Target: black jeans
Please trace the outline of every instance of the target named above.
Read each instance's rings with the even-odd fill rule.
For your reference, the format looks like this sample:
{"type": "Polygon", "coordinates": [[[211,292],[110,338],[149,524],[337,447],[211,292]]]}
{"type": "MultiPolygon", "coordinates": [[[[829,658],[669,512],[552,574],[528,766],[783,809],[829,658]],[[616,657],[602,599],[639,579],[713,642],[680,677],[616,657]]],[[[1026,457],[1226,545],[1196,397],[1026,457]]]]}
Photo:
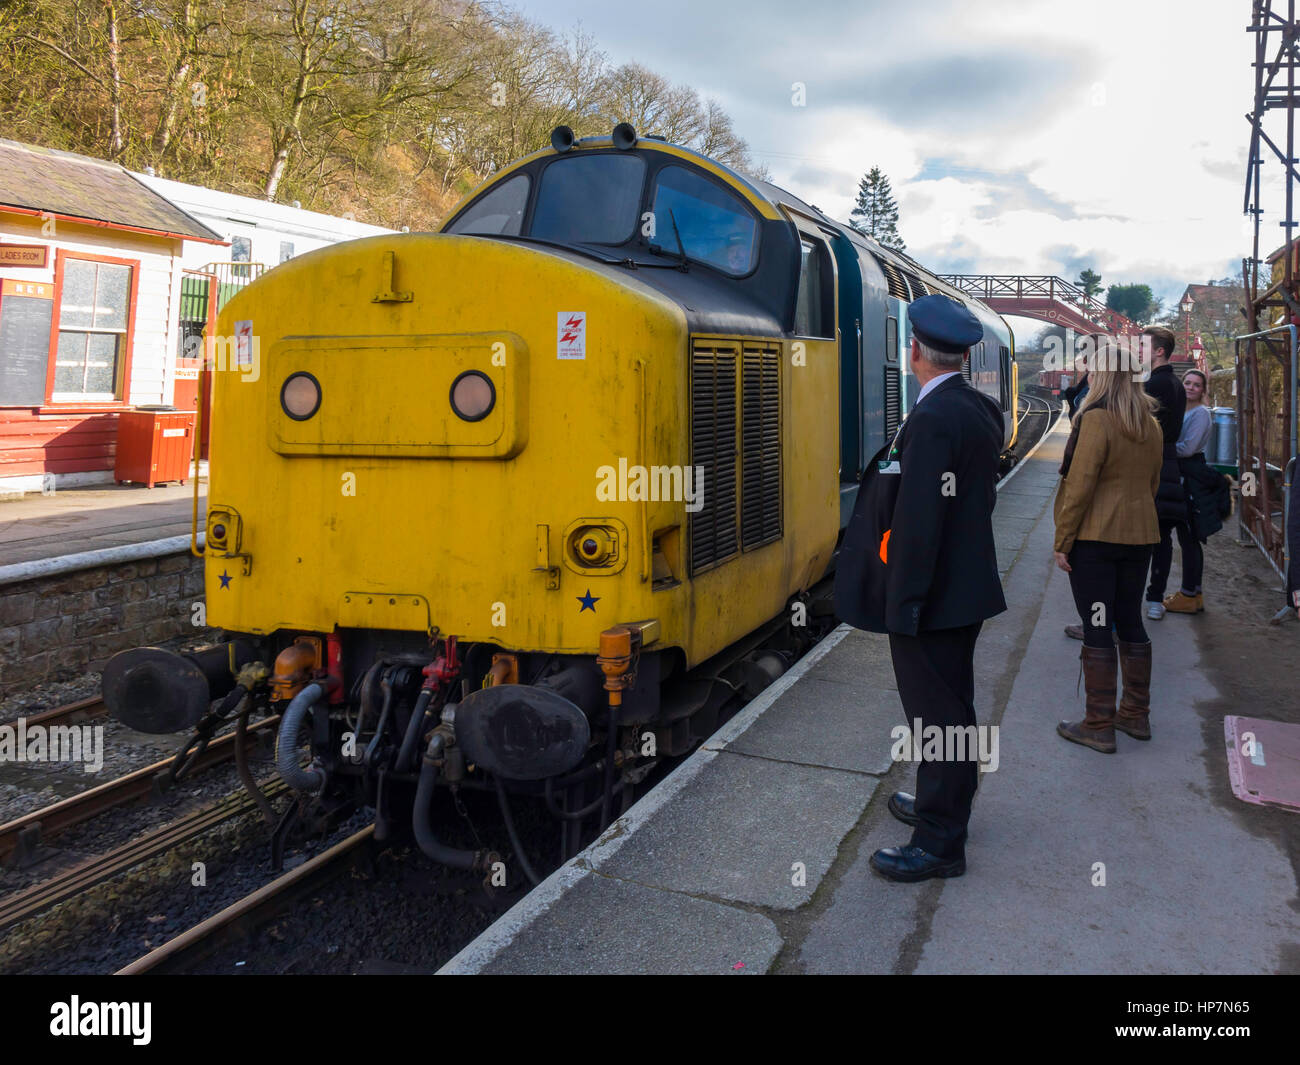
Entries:
{"type": "Polygon", "coordinates": [[[1152,552],[1151,545],[1114,544],[1096,541],[1076,541],[1068,556],[1071,587],[1083,626],[1085,645],[1093,647],[1113,647],[1112,624],[1121,642],[1147,643],[1148,637],[1142,622],[1142,592],[1152,552]]]}
{"type": "MultiPolygon", "coordinates": [[[[908,728],[936,726],[943,728],[975,726],[973,657],[982,622],[958,628],[921,632],[915,636],[889,633],[890,649],[897,685],[908,728]]],[[[917,765],[915,810],[921,822],[914,829],[910,843],[946,860],[963,857],[968,823],[979,776],[978,762],[970,757],[963,761],[923,760],[917,765]]]]}
{"type": "Polygon", "coordinates": [[[1161,522],[1160,526],[1161,540],[1155,547],[1152,557],[1150,584],[1145,595],[1148,602],[1159,602],[1163,600],[1172,563],[1173,546],[1171,534],[1176,532],[1180,547],[1182,562],[1181,592],[1193,596],[1201,591],[1203,567],[1203,547],[1187,522],[1173,524],[1161,522]]]}

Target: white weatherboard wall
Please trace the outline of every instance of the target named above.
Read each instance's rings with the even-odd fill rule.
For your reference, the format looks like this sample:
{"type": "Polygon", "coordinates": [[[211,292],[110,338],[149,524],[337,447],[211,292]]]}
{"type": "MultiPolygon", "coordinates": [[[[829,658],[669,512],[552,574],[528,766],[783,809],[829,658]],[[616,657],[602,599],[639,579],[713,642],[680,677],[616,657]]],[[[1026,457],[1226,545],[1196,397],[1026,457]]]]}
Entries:
{"type": "MultiPolygon", "coordinates": [[[[134,174],[136,178],[228,241],[240,236],[249,239],[252,245],[250,261],[261,263],[269,270],[281,262],[281,242],[293,243],[293,256],[350,239],[395,232],[385,228],[287,205],[183,183],[146,174],[134,174]]],[[[231,261],[231,248],[187,242],[184,252],[183,267],[194,270],[215,261],[231,261]]]]}

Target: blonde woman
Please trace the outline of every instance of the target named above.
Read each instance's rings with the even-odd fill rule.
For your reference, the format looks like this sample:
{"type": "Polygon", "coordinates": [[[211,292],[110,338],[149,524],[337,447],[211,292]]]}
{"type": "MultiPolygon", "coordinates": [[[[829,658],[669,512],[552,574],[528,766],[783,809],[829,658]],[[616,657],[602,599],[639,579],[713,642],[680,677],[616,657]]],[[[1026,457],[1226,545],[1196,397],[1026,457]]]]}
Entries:
{"type": "Polygon", "coordinates": [[[1156,405],[1130,370],[1120,366],[1113,341],[1100,342],[1089,377],[1090,387],[1074,423],[1067,446],[1054,507],[1056,530],[1054,549],[1057,565],[1068,574],[1083,628],[1082,666],[1086,697],[1084,720],[1058,724],[1061,737],[1104,753],[1116,752],[1115,727],[1137,739],[1150,740],[1149,711],[1151,644],[1142,623],[1143,592],[1153,545],[1161,540],[1155,505],[1162,461],[1163,436],[1154,415],[1156,405]],[[1124,692],[1116,713],[1117,665],[1122,668],[1124,692]]]}

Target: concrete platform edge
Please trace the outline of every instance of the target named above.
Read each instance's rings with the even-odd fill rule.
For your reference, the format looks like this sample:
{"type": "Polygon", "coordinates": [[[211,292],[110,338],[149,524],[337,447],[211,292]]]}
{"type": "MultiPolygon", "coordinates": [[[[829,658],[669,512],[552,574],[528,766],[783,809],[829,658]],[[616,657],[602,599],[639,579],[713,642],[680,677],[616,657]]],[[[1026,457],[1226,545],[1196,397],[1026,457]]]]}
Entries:
{"type": "MultiPolygon", "coordinates": [[[[0,587],[36,579],[51,578],[86,569],[161,557],[190,550],[191,536],[184,535],[127,545],[117,546],[50,558],[18,563],[0,567],[0,587]]],[[[204,546],[205,532],[200,532],[197,537],[200,548],[204,546]]]]}

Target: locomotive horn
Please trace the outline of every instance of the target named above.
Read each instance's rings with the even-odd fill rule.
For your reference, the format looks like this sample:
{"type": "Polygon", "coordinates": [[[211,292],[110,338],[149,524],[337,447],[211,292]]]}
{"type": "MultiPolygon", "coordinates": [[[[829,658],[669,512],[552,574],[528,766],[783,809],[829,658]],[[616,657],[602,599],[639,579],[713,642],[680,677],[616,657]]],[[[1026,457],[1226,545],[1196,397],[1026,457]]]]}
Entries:
{"type": "Polygon", "coordinates": [[[570,150],[575,144],[575,137],[571,128],[566,125],[560,125],[553,129],[550,140],[552,146],[557,153],[564,153],[570,150]]]}
{"type": "Polygon", "coordinates": [[[119,652],[109,660],[102,673],[102,696],[113,718],[138,731],[149,733],[170,733],[192,728],[208,710],[211,701],[230,692],[236,686],[233,671],[256,659],[254,649],[246,643],[236,641],[185,653],[179,653],[155,647],[136,648],[119,652]]]}
{"type": "Polygon", "coordinates": [[[612,129],[612,143],[619,150],[629,150],[635,147],[638,141],[636,130],[630,123],[620,122],[612,129]]]}

